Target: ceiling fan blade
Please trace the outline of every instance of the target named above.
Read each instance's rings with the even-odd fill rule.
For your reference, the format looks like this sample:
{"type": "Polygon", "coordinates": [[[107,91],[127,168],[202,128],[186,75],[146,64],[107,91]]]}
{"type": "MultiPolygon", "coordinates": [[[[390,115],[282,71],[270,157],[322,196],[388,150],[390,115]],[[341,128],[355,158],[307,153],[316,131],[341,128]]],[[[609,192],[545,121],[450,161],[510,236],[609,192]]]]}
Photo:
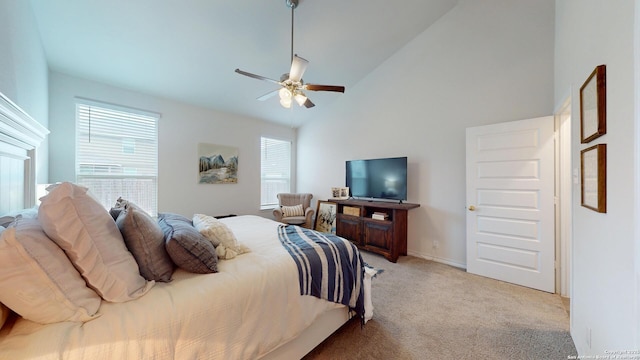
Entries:
{"type": "Polygon", "coordinates": [[[291,68],[289,74],[289,79],[294,82],[300,82],[309,62],[305,59],[302,58],[295,54],[292,60],[291,68]]]}
{"type": "Polygon", "coordinates": [[[303,86],[306,90],[315,91],[326,91],[339,92],[344,93],[345,89],[345,87],[343,86],[325,85],[311,84],[307,84],[303,86]]]}
{"type": "Polygon", "coordinates": [[[303,102],[303,106],[305,106],[307,108],[311,108],[315,106],[316,105],[307,98],[305,102],[304,104],[303,102]]]}
{"type": "Polygon", "coordinates": [[[260,80],[262,80],[270,82],[281,85],[280,81],[279,81],[262,76],[247,72],[243,71],[239,69],[236,69],[235,72],[239,74],[243,75],[260,80]]]}
{"type": "Polygon", "coordinates": [[[272,97],[278,93],[280,89],[275,89],[277,90],[273,90],[257,98],[257,100],[262,101],[266,100],[272,97]]]}

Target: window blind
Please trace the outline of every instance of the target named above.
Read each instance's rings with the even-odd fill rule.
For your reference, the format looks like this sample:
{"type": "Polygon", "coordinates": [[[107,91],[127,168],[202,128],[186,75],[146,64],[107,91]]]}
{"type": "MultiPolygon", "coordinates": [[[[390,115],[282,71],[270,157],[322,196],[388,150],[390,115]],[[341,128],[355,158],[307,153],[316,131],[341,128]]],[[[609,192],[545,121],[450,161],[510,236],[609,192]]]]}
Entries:
{"type": "Polygon", "coordinates": [[[273,208],[278,205],[277,194],[290,192],[291,174],[291,142],[263,137],[261,139],[261,209],[273,208]]]}
{"type": "Polygon", "coordinates": [[[131,201],[153,216],[157,215],[157,179],[158,125],[159,115],[122,107],[90,101],[77,101],[76,106],[76,182],[89,188],[90,192],[108,209],[114,205],[118,197],[131,201]]]}

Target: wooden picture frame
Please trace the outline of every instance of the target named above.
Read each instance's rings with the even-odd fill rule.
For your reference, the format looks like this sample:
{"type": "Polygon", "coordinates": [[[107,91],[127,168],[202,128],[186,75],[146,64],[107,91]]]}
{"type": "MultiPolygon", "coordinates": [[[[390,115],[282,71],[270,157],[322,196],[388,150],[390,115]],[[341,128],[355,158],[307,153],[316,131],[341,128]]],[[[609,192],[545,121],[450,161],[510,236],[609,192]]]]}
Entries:
{"type": "Polygon", "coordinates": [[[337,204],[333,202],[329,201],[318,201],[315,222],[314,226],[314,230],[321,232],[335,234],[336,230],[336,224],[337,204]]]}
{"type": "Polygon", "coordinates": [[[580,89],[580,129],[581,143],[587,143],[605,134],[606,134],[606,65],[599,65],[593,71],[580,89]]]}
{"type": "Polygon", "coordinates": [[[332,198],[335,199],[343,200],[349,198],[349,187],[333,187],[331,188],[332,198]]]}
{"type": "Polygon", "coordinates": [[[580,154],[581,174],[581,205],[592,210],[602,213],[606,213],[606,144],[599,144],[582,150],[580,154]]]}

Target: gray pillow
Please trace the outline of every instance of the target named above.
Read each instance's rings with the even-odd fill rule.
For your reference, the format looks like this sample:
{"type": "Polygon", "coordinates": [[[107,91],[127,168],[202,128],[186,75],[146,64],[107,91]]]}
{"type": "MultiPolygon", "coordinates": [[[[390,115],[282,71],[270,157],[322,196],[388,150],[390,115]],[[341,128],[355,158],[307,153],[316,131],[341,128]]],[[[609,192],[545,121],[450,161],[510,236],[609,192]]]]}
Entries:
{"type": "Polygon", "coordinates": [[[166,282],[170,282],[174,269],[174,264],[165,248],[164,235],[163,231],[155,220],[143,210],[128,203],[119,214],[116,220],[116,224],[123,236],[126,246],[133,255],[139,267],[140,273],[145,279],[166,282]]]}
{"type": "Polygon", "coordinates": [[[114,206],[109,210],[109,213],[115,221],[123,210],[124,210],[126,205],[132,205],[132,207],[140,208],[138,206],[126,200],[121,197],[119,197],[116,202],[114,206]]]}
{"type": "Polygon", "coordinates": [[[217,265],[218,259],[213,244],[197,231],[190,220],[183,216],[178,214],[166,213],[160,213],[158,219],[158,223],[164,232],[165,244],[166,249],[174,263],[181,268],[190,272],[197,273],[212,273],[217,272],[217,265]]]}

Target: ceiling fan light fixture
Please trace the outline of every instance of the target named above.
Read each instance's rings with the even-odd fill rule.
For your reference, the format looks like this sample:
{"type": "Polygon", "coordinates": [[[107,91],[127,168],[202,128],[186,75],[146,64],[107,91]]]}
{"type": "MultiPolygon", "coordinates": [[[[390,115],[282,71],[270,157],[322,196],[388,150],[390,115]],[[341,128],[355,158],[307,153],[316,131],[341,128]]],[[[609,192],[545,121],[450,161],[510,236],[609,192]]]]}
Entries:
{"type": "Polygon", "coordinates": [[[280,99],[280,103],[283,107],[288,109],[291,108],[292,103],[292,99],[290,97],[288,98],[282,98],[280,99]]]}
{"type": "Polygon", "coordinates": [[[281,100],[288,99],[290,100],[292,96],[292,95],[289,89],[283,87],[283,88],[279,90],[279,96],[281,100]]]}
{"type": "Polygon", "coordinates": [[[299,106],[303,106],[304,104],[307,100],[307,98],[303,93],[299,92],[294,95],[294,99],[295,99],[299,106]]]}

